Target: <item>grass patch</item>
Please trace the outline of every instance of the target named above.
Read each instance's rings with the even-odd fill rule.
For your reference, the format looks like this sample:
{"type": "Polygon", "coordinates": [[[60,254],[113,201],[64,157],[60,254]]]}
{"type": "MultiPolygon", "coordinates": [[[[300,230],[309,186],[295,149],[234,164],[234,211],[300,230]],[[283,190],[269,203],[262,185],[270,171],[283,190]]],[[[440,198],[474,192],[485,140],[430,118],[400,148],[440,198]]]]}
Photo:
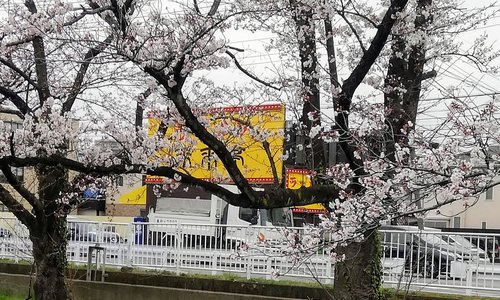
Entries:
{"type": "Polygon", "coordinates": [[[1,291],[0,292],[0,300],[22,300],[26,299],[24,297],[16,296],[13,295],[7,292],[1,291]]]}
{"type": "Polygon", "coordinates": [[[27,265],[31,265],[32,263],[32,261],[21,259],[17,262],[13,259],[7,258],[0,258],[0,263],[7,264],[14,264],[27,265]]]}
{"type": "Polygon", "coordinates": [[[470,296],[450,294],[436,293],[430,292],[414,291],[410,291],[407,293],[401,290],[396,293],[396,289],[388,289],[384,288],[382,291],[383,299],[386,300],[412,299],[422,299],[445,300],[488,300],[499,299],[494,297],[470,296]]]}

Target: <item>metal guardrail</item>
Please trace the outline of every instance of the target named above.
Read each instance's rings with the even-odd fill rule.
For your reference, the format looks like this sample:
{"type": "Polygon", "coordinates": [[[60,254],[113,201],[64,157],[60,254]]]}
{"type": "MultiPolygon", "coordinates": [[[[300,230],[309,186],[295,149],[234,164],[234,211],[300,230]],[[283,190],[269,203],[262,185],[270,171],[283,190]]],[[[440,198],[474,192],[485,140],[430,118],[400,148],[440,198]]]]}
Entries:
{"type": "MultiPolygon", "coordinates": [[[[333,283],[334,267],[329,252],[318,248],[308,249],[303,237],[312,237],[308,228],[289,228],[215,225],[167,223],[104,223],[68,221],[68,261],[79,264],[87,264],[88,249],[97,243],[106,248],[106,265],[136,267],[170,271],[177,273],[206,273],[211,274],[232,273],[247,277],[282,278],[304,280],[314,277],[325,283],[333,283]]],[[[500,234],[452,233],[435,230],[418,231],[407,229],[380,230],[382,251],[383,283],[388,286],[433,287],[450,288],[449,292],[470,294],[477,290],[500,292],[500,234]]],[[[0,258],[21,259],[31,259],[31,243],[27,237],[27,231],[16,220],[6,220],[0,227],[12,233],[0,235],[0,258]]],[[[328,236],[318,237],[320,243],[328,240],[328,236]]]]}

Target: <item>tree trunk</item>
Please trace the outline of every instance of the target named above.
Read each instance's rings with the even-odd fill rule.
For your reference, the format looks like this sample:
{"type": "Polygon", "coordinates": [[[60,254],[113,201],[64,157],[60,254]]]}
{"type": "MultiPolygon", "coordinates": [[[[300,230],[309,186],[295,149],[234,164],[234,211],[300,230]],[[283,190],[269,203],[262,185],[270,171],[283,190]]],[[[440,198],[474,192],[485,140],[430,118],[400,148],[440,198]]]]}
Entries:
{"type": "Polygon", "coordinates": [[[59,300],[71,298],[65,278],[66,264],[66,247],[67,243],[66,236],[66,218],[48,218],[48,222],[47,226],[41,226],[36,234],[30,236],[33,243],[33,252],[36,268],[34,287],[35,300],[59,300]]]}
{"type": "Polygon", "coordinates": [[[375,230],[366,231],[364,241],[357,243],[351,243],[344,247],[338,247],[336,250],[338,255],[346,254],[343,262],[336,263],[335,268],[335,275],[333,297],[336,300],[345,300],[364,299],[369,300],[380,299],[381,269],[381,259],[380,242],[378,234],[375,230]]]}

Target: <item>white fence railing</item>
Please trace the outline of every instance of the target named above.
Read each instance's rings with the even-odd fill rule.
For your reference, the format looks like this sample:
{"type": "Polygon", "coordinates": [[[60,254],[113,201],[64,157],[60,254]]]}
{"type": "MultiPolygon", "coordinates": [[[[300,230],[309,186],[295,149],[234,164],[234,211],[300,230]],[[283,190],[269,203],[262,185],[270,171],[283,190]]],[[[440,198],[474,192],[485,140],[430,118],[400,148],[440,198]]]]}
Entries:
{"type": "MultiPolygon", "coordinates": [[[[248,278],[255,277],[271,278],[277,274],[279,278],[316,279],[326,283],[333,282],[334,268],[330,255],[321,249],[308,249],[300,237],[310,234],[307,228],[288,228],[189,224],[169,223],[113,223],[79,222],[69,221],[68,226],[68,242],[67,253],[68,261],[83,264],[87,262],[88,248],[97,243],[106,248],[106,265],[139,267],[179,273],[207,273],[211,274],[234,273],[248,278]]],[[[435,230],[419,231],[407,229],[380,230],[381,235],[383,278],[384,284],[389,286],[432,287],[443,287],[459,293],[484,290],[500,294],[500,254],[499,249],[500,234],[448,233],[435,230]]],[[[0,223],[0,257],[14,260],[31,259],[31,243],[26,229],[14,219],[2,219],[0,223]]],[[[328,237],[320,237],[326,241],[328,237]]]]}
{"type": "Polygon", "coordinates": [[[421,286],[464,288],[469,295],[472,290],[486,290],[497,291],[500,295],[500,235],[494,234],[442,232],[437,230],[418,231],[414,230],[380,230],[383,250],[383,256],[382,263],[384,275],[384,283],[389,284],[421,286]]]}

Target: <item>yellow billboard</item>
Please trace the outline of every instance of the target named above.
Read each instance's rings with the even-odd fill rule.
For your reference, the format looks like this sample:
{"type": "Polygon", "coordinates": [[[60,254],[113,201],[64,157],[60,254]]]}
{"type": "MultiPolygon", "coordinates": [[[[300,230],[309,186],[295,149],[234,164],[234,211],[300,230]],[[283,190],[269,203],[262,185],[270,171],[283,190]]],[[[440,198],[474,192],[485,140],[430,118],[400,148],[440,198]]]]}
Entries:
{"type": "MultiPolygon", "coordinates": [[[[271,163],[264,147],[266,141],[269,145],[269,149],[276,168],[279,181],[282,176],[282,160],[284,136],[285,114],[284,106],[280,104],[230,107],[208,109],[204,112],[195,111],[200,121],[211,134],[224,143],[243,175],[252,183],[272,183],[274,179],[271,170],[271,163]]],[[[169,165],[197,178],[219,183],[231,183],[230,178],[222,163],[214,152],[191,133],[184,125],[178,124],[168,124],[164,138],[172,141],[166,147],[156,153],[156,158],[162,161],[162,164],[169,165]]],[[[159,119],[152,117],[149,121],[149,136],[157,134],[161,123],[159,119]]],[[[146,182],[157,183],[158,179],[148,178],[146,182]]]]}
{"type": "Polygon", "coordinates": [[[140,186],[140,187],[133,189],[126,193],[121,195],[118,199],[118,204],[140,205],[145,205],[146,203],[146,186],[140,186]]]}
{"type": "Polygon", "coordinates": [[[298,189],[303,186],[306,187],[310,187],[312,186],[312,182],[309,170],[305,169],[287,169],[286,172],[286,188],[293,189],[298,189]]]}
{"type": "MultiPolygon", "coordinates": [[[[293,189],[298,189],[303,186],[306,187],[312,187],[312,182],[311,178],[310,171],[306,169],[286,169],[286,188],[293,189]]],[[[322,214],[327,212],[327,211],[323,204],[318,203],[316,204],[312,204],[303,206],[299,206],[293,207],[293,212],[304,213],[311,213],[322,214]]]]}

